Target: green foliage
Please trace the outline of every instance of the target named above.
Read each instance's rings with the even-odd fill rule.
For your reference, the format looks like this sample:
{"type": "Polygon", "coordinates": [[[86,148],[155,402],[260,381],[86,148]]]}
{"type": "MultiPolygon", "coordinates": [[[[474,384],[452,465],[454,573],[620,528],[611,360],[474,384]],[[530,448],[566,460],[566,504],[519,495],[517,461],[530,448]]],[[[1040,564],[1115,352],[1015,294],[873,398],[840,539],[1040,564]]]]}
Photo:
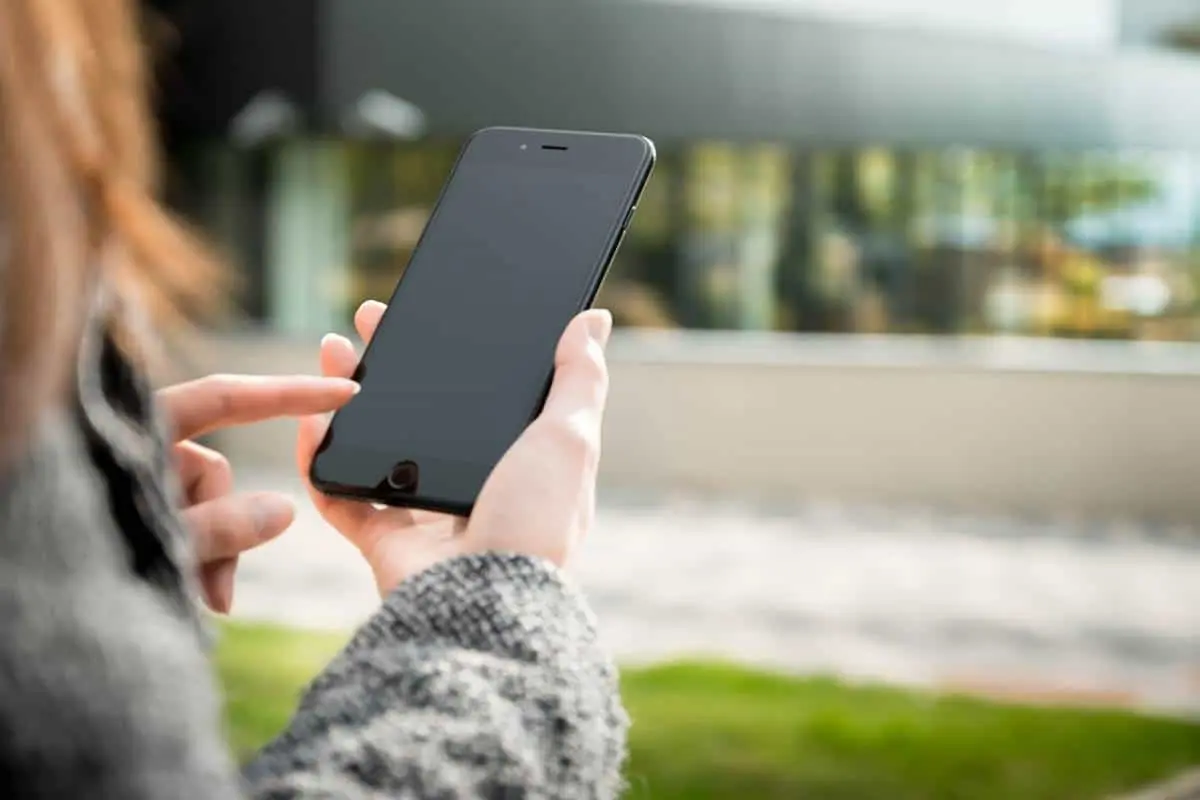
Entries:
{"type": "Polygon", "coordinates": [[[216,662],[225,693],[230,739],[235,752],[244,756],[260,747],[281,730],[294,709],[303,686],[335,655],[346,639],[340,635],[304,633],[267,625],[228,624],[223,626],[221,639],[216,654],[216,662]]]}
{"type": "Polygon", "coordinates": [[[918,156],[919,166],[933,183],[926,191],[925,202],[942,213],[971,211],[1002,214],[1056,228],[1077,217],[1131,207],[1155,198],[1160,191],[1152,163],[1135,156],[1124,157],[1119,154],[1044,154],[1020,156],[994,151],[951,151],[946,153],[918,156]]]}
{"type": "Polygon", "coordinates": [[[1072,159],[1073,163],[1051,162],[1045,165],[1040,187],[1033,187],[1022,181],[1021,190],[1031,195],[1040,188],[1040,208],[1043,221],[1058,225],[1083,214],[1098,213],[1137,205],[1155,197],[1159,191],[1158,183],[1147,173],[1146,166],[1135,161],[1112,158],[1088,159],[1072,159]]]}
{"type": "MultiPolygon", "coordinates": [[[[1200,760],[1200,727],[1182,722],[1147,718],[1125,713],[1017,707],[882,688],[850,686],[830,679],[795,679],[718,664],[683,664],[625,671],[623,693],[633,719],[628,797],[637,800],[768,800],[804,797],[838,800],[1096,800],[1160,778],[1200,760]]],[[[302,686],[337,650],[345,637],[292,632],[265,626],[229,625],[219,649],[218,663],[227,693],[232,742],[244,758],[285,724],[302,686]]]]}

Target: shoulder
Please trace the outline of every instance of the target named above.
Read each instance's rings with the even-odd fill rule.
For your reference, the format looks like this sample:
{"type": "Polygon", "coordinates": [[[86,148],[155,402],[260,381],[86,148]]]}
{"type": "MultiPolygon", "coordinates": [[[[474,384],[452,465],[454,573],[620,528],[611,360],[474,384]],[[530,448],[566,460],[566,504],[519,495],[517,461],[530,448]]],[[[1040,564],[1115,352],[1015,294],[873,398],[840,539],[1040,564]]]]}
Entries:
{"type": "Polygon", "coordinates": [[[228,755],[221,747],[199,748],[193,742],[197,729],[219,730],[217,694],[195,627],[158,589],[135,576],[109,506],[107,482],[89,459],[86,438],[69,414],[50,414],[36,432],[28,453],[0,479],[0,618],[4,619],[4,636],[0,638],[0,728],[11,733],[0,738],[0,770],[12,784],[40,796],[140,797],[173,794],[169,771],[217,776],[229,773],[228,755]]]}
{"type": "Polygon", "coordinates": [[[84,577],[86,573],[116,574],[121,565],[120,542],[113,528],[105,477],[94,467],[82,429],[64,409],[46,412],[21,457],[0,474],[0,528],[7,534],[0,538],[0,568],[55,579],[84,577]]]}

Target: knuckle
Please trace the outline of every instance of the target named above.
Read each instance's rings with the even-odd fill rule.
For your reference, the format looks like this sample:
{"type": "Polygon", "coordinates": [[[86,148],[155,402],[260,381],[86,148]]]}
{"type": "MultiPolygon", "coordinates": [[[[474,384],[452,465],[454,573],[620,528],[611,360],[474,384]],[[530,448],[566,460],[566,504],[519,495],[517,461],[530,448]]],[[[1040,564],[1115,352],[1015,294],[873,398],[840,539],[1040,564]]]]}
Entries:
{"type": "Polygon", "coordinates": [[[581,359],[581,369],[592,381],[602,386],[606,386],[608,381],[608,371],[606,359],[603,350],[597,342],[589,341],[584,353],[584,358],[581,359]]]}
{"type": "Polygon", "coordinates": [[[582,411],[578,411],[563,417],[556,429],[559,446],[568,453],[570,458],[586,465],[591,465],[598,462],[600,451],[599,433],[592,414],[582,411]]]}
{"type": "Polygon", "coordinates": [[[216,387],[216,398],[220,417],[229,417],[235,412],[235,402],[232,378],[226,378],[216,387]]]}
{"type": "Polygon", "coordinates": [[[238,522],[240,517],[236,504],[226,497],[212,502],[208,522],[208,532],[214,543],[224,545],[234,538],[239,526],[238,522]]]}
{"type": "Polygon", "coordinates": [[[206,468],[209,473],[211,479],[217,479],[223,482],[232,481],[233,477],[233,471],[232,466],[227,457],[218,452],[209,450],[206,455],[206,468]]]}
{"type": "Polygon", "coordinates": [[[189,471],[192,480],[209,487],[225,487],[233,485],[233,468],[227,457],[213,449],[188,441],[176,449],[182,459],[191,462],[189,471]]]}
{"type": "Polygon", "coordinates": [[[564,387],[570,386],[570,393],[594,406],[602,405],[607,395],[609,380],[608,370],[598,346],[593,347],[582,353],[562,368],[560,372],[564,387]]]}
{"type": "Polygon", "coordinates": [[[234,554],[241,549],[240,544],[243,540],[253,536],[255,527],[253,518],[233,497],[211,502],[211,507],[204,533],[208,540],[208,550],[215,556],[234,554]]]}
{"type": "Polygon", "coordinates": [[[213,405],[214,412],[218,415],[225,416],[232,412],[234,400],[233,396],[236,379],[232,374],[224,373],[215,373],[202,378],[198,383],[201,393],[208,396],[213,405]]]}

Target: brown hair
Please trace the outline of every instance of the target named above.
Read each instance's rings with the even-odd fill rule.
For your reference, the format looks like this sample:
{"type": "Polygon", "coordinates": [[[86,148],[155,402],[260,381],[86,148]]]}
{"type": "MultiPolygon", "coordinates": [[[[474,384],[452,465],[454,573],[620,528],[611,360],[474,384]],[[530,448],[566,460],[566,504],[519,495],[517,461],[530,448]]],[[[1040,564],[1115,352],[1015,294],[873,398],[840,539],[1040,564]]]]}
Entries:
{"type": "Polygon", "coordinates": [[[202,248],[158,205],[159,175],[139,21],[133,0],[6,0],[0,16],[0,464],[10,457],[41,409],[58,402],[72,373],[83,321],[100,280],[113,284],[122,295],[162,316],[183,304],[206,303],[218,273],[202,248]]]}

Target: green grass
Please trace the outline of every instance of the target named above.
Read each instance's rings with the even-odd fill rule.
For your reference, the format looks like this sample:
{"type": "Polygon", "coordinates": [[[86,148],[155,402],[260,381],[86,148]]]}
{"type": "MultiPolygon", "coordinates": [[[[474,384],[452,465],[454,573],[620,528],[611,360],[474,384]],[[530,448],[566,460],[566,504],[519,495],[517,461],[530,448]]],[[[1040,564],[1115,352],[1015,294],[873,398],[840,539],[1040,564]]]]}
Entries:
{"type": "Polygon", "coordinates": [[[301,690],[323,667],[345,642],[345,636],[293,631],[267,625],[226,624],[222,628],[216,659],[225,694],[230,741],[235,751],[243,758],[256,750],[282,729],[293,712],[301,690]]]}
{"type": "MultiPolygon", "coordinates": [[[[1200,762],[1200,726],[1121,713],[1021,707],[880,688],[851,687],[832,680],[776,676],[724,665],[691,663],[625,672],[624,697],[634,721],[628,777],[631,798],[664,800],[812,798],[828,800],[1099,800],[1200,762]]],[[[264,626],[228,625],[217,654],[227,694],[233,745],[245,757],[285,724],[302,686],[340,646],[343,637],[292,632],[264,626]]]]}

